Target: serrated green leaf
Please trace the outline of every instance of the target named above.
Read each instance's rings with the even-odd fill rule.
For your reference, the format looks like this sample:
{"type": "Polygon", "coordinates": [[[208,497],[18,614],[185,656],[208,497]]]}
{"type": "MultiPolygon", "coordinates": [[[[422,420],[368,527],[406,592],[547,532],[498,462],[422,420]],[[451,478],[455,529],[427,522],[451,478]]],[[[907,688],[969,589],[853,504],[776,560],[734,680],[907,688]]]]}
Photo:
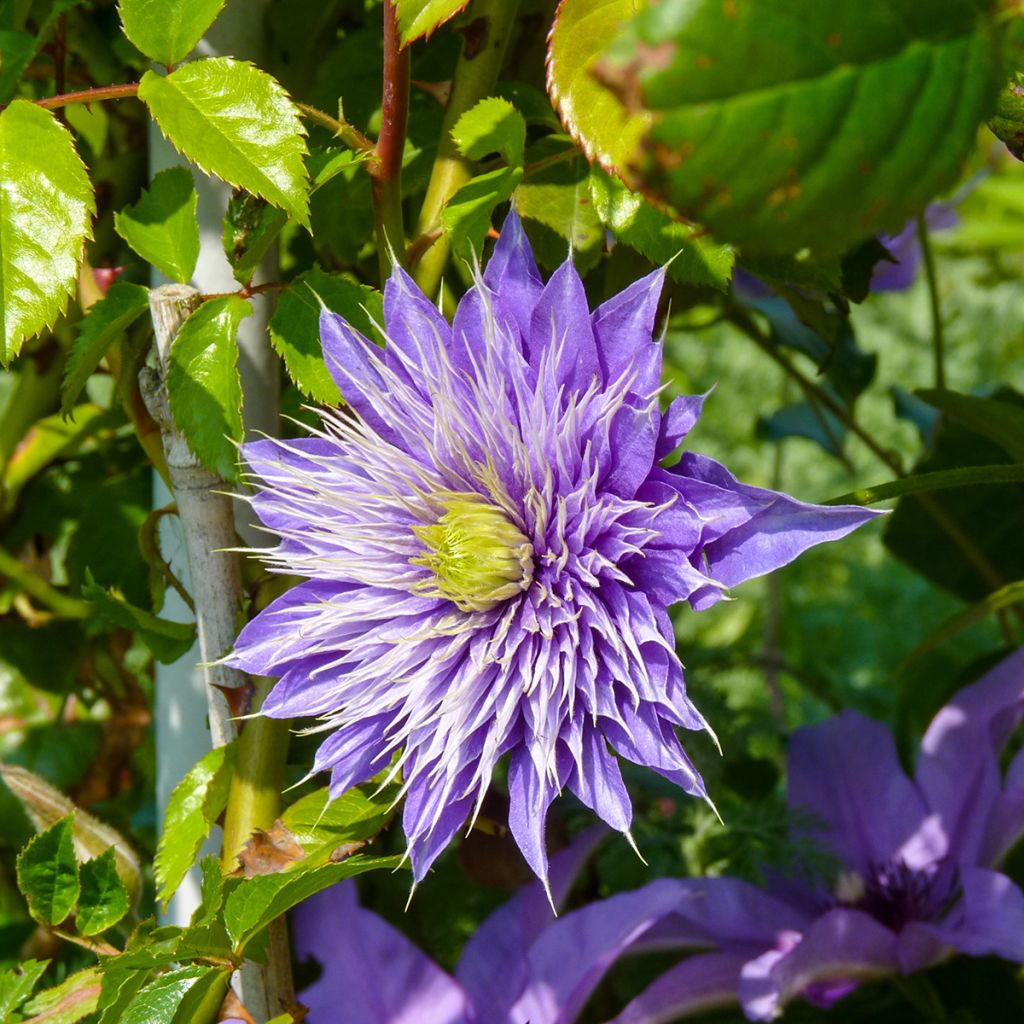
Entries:
{"type": "Polygon", "coordinates": [[[155,121],[171,143],[200,168],[285,210],[302,225],[308,227],[308,183],[303,162],[305,152],[304,129],[297,110],[276,80],[250,63],[222,57],[188,63],[164,78],[149,70],[139,82],[139,97],[145,101],[155,121]]]}
{"type": "Polygon", "coordinates": [[[120,0],[118,7],[126,36],[140,51],[153,60],[164,65],[177,64],[188,56],[223,8],[226,0],[120,0]]]}
{"type": "Polygon", "coordinates": [[[401,43],[403,47],[422,37],[428,38],[441,25],[467,6],[469,0],[395,0],[401,43]]]}
{"type": "Polygon", "coordinates": [[[491,153],[499,153],[510,167],[519,167],[523,164],[526,134],[526,123],[523,117],[508,100],[498,97],[488,97],[479,102],[459,118],[452,130],[452,137],[460,153],[469,160],[479,160],[491,153]]]}
{"type": "Polygon", "coordinates": [[[158,173],[136,203],[114,214],[115,229],[136,253],[170,279],[180,283],[187,283],[194,272],[200,249],[199,227],[197,217],[197,195],[192,175],[185,167],[175,166],[158,173]]]}
{"type": "Polygon", "coordinates": [[[119,963],[120,957],[113,957],[103,962],[102,982],[97,1009],[99,1013],[97,1024],[121,1024],[123,1014],[146,982],[149,975],[149,971],[121,967],[119,963]]]}
{"type": "Polygon", "coordinates": [[[229,935],[240,951],[266,926],[283,913],[315,893],[340,881],[374,869],[396,869],[403,859],[397,856],[375,857],[356,855],[338,863],[330,863],[303,870],[303,862],[299,861],[292,870],[243,880],[227,897],[224,907],[224,920],[229,935]]]}
{"type": "Polygon", "coordinates": [[[338,405],[341,401],[341,395],[325,364],[319,338],[320,300],[330,310],[341,314],[358,330],[370,339],[374,337],[373,321],[383,323],[382,300],[379,292],[340,276],[328,274],[317,267],[296,277],[281,295],[269,326],[272,344],[283,360],[291,378],[302,392],[321,404],[338,405]]]}
{"type": "Polygon", "coordinates": [[[13,967],[0,970],[0,1021],[6,1021],[11,1013],[21,1005],[31,994],[38,981],[47,968],[49,960],[28,959],[13,967]]]}
{"type": "Polygon", "coordinates": [[[951,390],[935,389],[922,389],[915,392],[919,397],[951,419],[965,427],[992,440],[1017,462],[1024,462],[1024,409],[1021,405],[992,398],[961,394],[951,390]]]}
{"type": "Polygon", "coordinates": [[[76,286],[77,274],[95,205],[87,172],[75,150],[71,134],[47,111],[27,101],[15,100],[0,115],[0,310],[2,314],[2,335],[0,339],[0,364],[6,365],[18,352],[25,340],[53,324],[76,286]]]}
{"type": "Polygon", "coordinates": [[[79,895],[79,869],[75,855],[73,837],[73,815],[68,815],[31,839],[17,858],[17,876],[19,888],[26,897],[32,917],[44,924],[57,925],[64,921],[73,910],[79,895]]]}
{"type": "Polygon", "coordinates": [[[250,282],[255,271],[286,223],[286,216],[284,212],[247,192],[235,190],[230,198],[223,223],[222,242],[225,254],[232,268],[233,275],[239,283],[245,285],[250,282]]]}
{"type": "Polygon", "coordinates": [[[148,290],[140,285],[118,281],[112,286],[106,296],[93,305],[78,326],[78,333],[70,353],[61,390],[61,411],[64,416],[69,415],[88,379],[113,344],[120,340],[124,333],[148,308],[148,290]]]}
{"type": "Polygon", "coordinates": [[[100,933],[116,924],[129,912],[131,903],[129,894],[118,873],[115,850],[110,848],[98,857],[86,862],[80,868],[80,884],[81,890],[76,916],[76,928],[79,933],[87,936],[100,933]]]}
{"type": "Polygon", "coordinates": [[[140,864],[135,852],[119,832],[77,806],[66,796],[38,775],[20,766],[0,762],[0,776],[7,787],[21,803],[33,826],[41,832],[68,815],[73,815],[73,838],[77,857],[81,859],[92,858],[113,847],[120,877],[130,892],[133,901],[138,899],[141,893],[142,881],[140,864]]]}
{"type": "Polygon", "coordinates": [[[223,978],[225,986],[231,972],[219,967],[194,964],[161,975],[141,989],[123,1011],[118,1024],[173,1024],[175,1020],[183,1022],[195,1020],[196,1007],[203,1002],[211,990],[215,990],[223,978]]]}
{"type": "Polygon", "coordinates": [[[647,6],[647,0],[565,0],[559,5],[549,40],[547,60],[547,84],[550,97],[568,130],[590,159],[608,170],[621,175],[628,166],[651,120],[647,112],[628,109],[617,95],[594,75],[594,66],[622,24],[647,6]]]}
{"type": "MultiPolygon", "coordinates": [[[[173,790],[169,799],[154,864],[154,872],[159,891],[159,898],[166,906],[195,860],[212,824],[225,808],[233,769],[235,749],[232,743],[211,750],[189,771],[173,790]]],[[[204,880],[207,868],[204,863],[204,880]]]]}
{"type": "Polygon", "coordinates": [[[915,0],[866,0],[853,6],[804,0],[782,6],[768,2],[724,4],[719,0],[663,0],[628,24],[597,68],[604,80],[648,110],[654,119],[642,144],[633,146],[630,182],[711,228],[721,238],[767,252],[794,252],[806,247],[820,255],[839,254],[869,235],[898,230],[935,196],[955,185],[981,122],[992,112],[998,87],[1000,39],[989,4],[972,0],[946,0],[940,5],[924,5],[915,0]]]}
{"type": "Polygon", "coordinates": [[[39,993],[23,1007],[22,1013],[32,1015],[29,1024],[73,1024],[94,1012],[98,1004],[101,987],[101,975],[98,967],[89,967],[72,974],[60,984],[39,993]]]}
{"type": "Polygon", "coordinates": [[[238,456],[235,444],[241,442],[243,435],[241,384],[237,367],[237,331],[241,320],[253,311],[250,303],[235,295],[210,300],[202,304],[181,327],[170,348],[166,383],[171,411],[176,425],[184,434],[191,449],[204,465],[225,480],[233,481],[238,478],[238,456]]]}
{"type": "Polygon", "coordinates": [[[475,256],[479,258],[485,237],[492,226],[491,221],[493,212],[497,205],[509,199],[522,179],[521,168],[506,167],[474,177],[451,197],[443,210],[442,219],[445,233],[448,237],[455,255],[463,260],[471,260],[475,256]]]}
{"type": "Polygon", "coordinates": [[[693,227],[672,220],[645,201],[642,196],[629,190],[618,179],[595,167],[591,173],[590,187],[596,213],[618,240],[636,250],[656,264],[668,264],[669,276],[683,284],[697,286],[710,286],[722,291],[727,290],[731,280],[735,257],[732,249],[705,237],[699,237],[693,227]]]}
{"type": "Polygon", "coordinates": [[[106,624],[131,630],[136,633],[158,660],[164,663],[171,663],[181,657],[191,646],[195,639],[195,626],[190,623],[182,623],[160,618],[130,604],[116,588],[107,589],[96,583],[88,569],[85,582],[82,587],[82,596],[95,606],[97,618],[106,624]]]}
{"type": "Polygon", "coordinates": [[[281,821],[306,852],[307,857],[315,861],[319,851],[329,851],[344,843],[369,839],[378,833],[394,813],[394,802],[400,788],[396,783],[379,790],[371,784],[351,789],[334,800],[330,800],[329,787],[325,787],[310,794],[288,807],[281,815],[281,821]]]}

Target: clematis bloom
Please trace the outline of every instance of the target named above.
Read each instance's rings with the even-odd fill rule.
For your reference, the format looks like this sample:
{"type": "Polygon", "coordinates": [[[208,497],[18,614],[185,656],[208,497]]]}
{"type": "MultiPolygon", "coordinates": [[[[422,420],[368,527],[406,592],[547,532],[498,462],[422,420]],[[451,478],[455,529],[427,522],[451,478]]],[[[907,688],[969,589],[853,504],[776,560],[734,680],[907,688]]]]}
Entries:
{"type": "Polygon", "coordinates": [[[335,795],[389,767],[403,777],[403,825],[417,882],[463,824],[477,814],[498,760],[507,755],[511,830],[534,872],[546,878],[545,814],[554,797],[566,786],[612,827],[628,835],[632,808],[614,754],[655,769],[694,795],[705,796],[704,785],[675,731],[707,727],[686,691],[667,608],[684,599],[699,611],[721,599],[730,587],[784,565],[812,545],[842,537],[873,516],[863,508],[808,506],[782,494],[741,484],[722,465],[692,451],[664,467],[699,418],[703,397],[678,397],[663,414],[659,402],[662,349],[652,336],[664,272],[652,273],[592,311],[571,260],[543,282],[517,217],[511,213],[485,272],[461,301],[450,326],[403,271],[396,268],[384,291],[383,351],[330,311],[320,319],[324,356],[349,408],[324,411],[312,438],[245,444],[243,454],[261,489],[251,501],[258,517],[281,541],[261,555],[271,570],[307,577],[244,627],[229,661],[249,673],[281,677],[261,710],[272,717],[318,719],[326,736],[313,768],[330,772],[335,795]]]}

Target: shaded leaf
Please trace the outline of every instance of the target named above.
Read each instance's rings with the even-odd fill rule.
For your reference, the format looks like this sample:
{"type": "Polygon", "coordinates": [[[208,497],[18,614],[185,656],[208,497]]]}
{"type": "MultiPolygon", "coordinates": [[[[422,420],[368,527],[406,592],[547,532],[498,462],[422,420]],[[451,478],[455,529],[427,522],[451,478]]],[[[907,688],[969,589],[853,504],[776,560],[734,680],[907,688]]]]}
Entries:
{"type": "Polygon", "coordinates": [[[99,856],[82,865],[80,871],[80,883],[81,891],[75,919],[77,932],[85,936],[97,934],[116,924],[129,912],[131,903],[129,894],[118,873],[115,850],[111,848],[99,856]]]}
{"type": "Polygon", "coordinates": [[[73,815],[68,815],[30,840],[17,858],[17,876],[19,888],[26,897],[31,915],[42,924],[57,925],[64,921],[73,910],[79,895],[79,871],[73,844],[73,815]]]}
{"type": "Polygon", "coordinates": [[[78,333],[70,353],[61,390],[61,411],[64,416],[69,415],[88,379],[112,345],[119,341],[129,326],[148,310],[148,290],[140,285],[119,281],[112,286],[106,296],[93,305],[78,326],[78,333]]]}
{"type": "Polygon", "coordinates": [[[481,254],[484,240],[492,226],[491,220],[494,209],[501,203],[509,200],[522,177],[522,169],[509,167],[496,170],[474,177],[451,197],[444,208],[442,218],[445,233],[448,237],[455,255],[465,260],[471,260],[481,254]]]}
{"type": "Polygon", "coordinates": [[[489,97],[480,101],[458,119],[452,130],[452,137],[460,153],[469,160],[479,160],[492,153],[499,153],[510,167],[521,166],[523,162],[526,136],[526,123],[523,117],[508,100],[497,97],[489,97]]]}
{"type": "Polygon", "coordinates": [[[606,83],[654,118],[642,144],[632,149],[631,183],[708,225],[719,237],[765,251],[792,252],[807,247],[820,254],[838,254],[869,235],[898,230],[937,194],[955,185],[980,123],[992,112],[998,85],[1000,36],[989,18],[991,5],[970,0],[948,0],[936,8],[909,0],[866,0],[853,6],[802,0],[782,6],[769,3],[723,3],[719,0],[665,0],[628,23],[598,69],[606,83]]]}
{"type": "Polygon", "coordinates": [[[943,389],[919,389],[915,394],[955,422],[995,442],[1016,462],[1024,462],[1024,406],[995,398],[974,396],[943,389]]]}
{"type": "Polygon", "coordinates": [[[222,56],[186,64],[164,78],[148,70],[139,83],[139,97],[146,102],[155,121],[173,145],[200,168],[285,210],[303,226],[308,226],[308,183],[303,163],[305,151],[304,130],[297,110],[276,80],[251,64],[222,56]]]}
{"type": "Polygon", "coordinates": [[[235,190],[229,201],[223,224],[222,244],[236,280],[245,285],[250,282],[255,271],[277,238],[286,222],[286,216],[283,211],[244,191],[235,190]]]}
{"type": "Polygon", "coordinates": [[[441,25],[467,6],[469,0],[395,0],[397,18],[402,46],[407,46],[418,38],[424,37],[428,38],[441,25]]]}
{"type": "Polygon", "coordinates": [[[0,30],[0,103],[7,103],[15,93],[18,81],[31,62],[37,50],[37,38],[31,34],[16,30],[0,30]]]}
{"type": "Polygon", "coordinates": [[[15,966],[0,970],[0,1020],[6,1021],[11,1013],[29,998],[36,984],[47,968],[49,961],[43,960],[28,959],[15,966]]]}
{"type": "Polygon", "coordinates": [[[226,0],[119,0],[119,8],[125,33],[129,39],[140,51],[153,60],[164,65],[177,64],[188,56],[223,8],[226,0]]]}
{"type": "Polygon", "coordinates": [[[159,661],[168,664],[183,656],[195,641],[195,624],[177,622],[157,617],[129,603],[116,588],[105,588],[98,584],[87,569],[85,582],[82,587],[82,596],[95,605],[97,619],[107,625],[134,631],[159,661]]]}
{"type": "Polygon", "coordinates": [[[159,891],[158,895],[165,907],[193,864],[211,827],[226,807],[235,754],[234,744],[213,748],[189,771],[173,790],[168,801],[154,863],[154,873],[159,891]]]}
{"type": "Polygon", "coordinates": [[[804,401],[783,407],[770,415],[759,419],[757,426],[757,435],[773,441],[795,436],[811,439],[831,455],[842,459],[846,428],[829,410],[804,401]]]}
{"type": "Polygon", "coordinates": [[[383,323],[382,300],[379,292],[338,275],[331,275],[316,267],[297,276],[281,295],[270,323],[271,343],[284,361],[289,375],[302,392],[322,404],[339,405],[342,396],[326,368],[319,339],[320,300],[330,310],[341,314],[358,330],[370,339],[376,337],[372,320],[383,323]]]}
{"type": "Polygon", "coordinates": [[[95,206],[92,189],[85,167],[76,152],[70,133],[47,111],[26,100],[16,100],[0,113],[0,310],[3,319],[0,340],[0,364],[6,365],[18,352],[25,340],[53,324],[76,287],[78,270],[95,206]]]}
{"type": "Polygon", "coordinates": [[[226,480],[232,481],[238,478],[238,458],[236,444],[241,442],[243,436],[241,384],[237,367],[237,332],[240,321],[252,312],[251,304],[235,294],[206,301],[183,324],[172,342],[169,355],[166,383],[171,411],[176,425],[185,436],[192,451],[208,469],[226,480]]]}
{"type": "Polygon", "coordinates": [[[194,273],[199,254],[200,244],[197,210],[198,199],[192,174],[184,167],[176,166],[160,171],[136,203],[114,214],[115,229],[136,253],[170,279],[179,283],[187,283],[194,273]]]}
{"type": "Polygon", "coordinates": [[[224,919],[228,933],[240,951],[265,927],[284,912],[315,893],[342,880],[374,869],[394,869],[400,865],[402,858],[397,856],[373,857],[359,855],[338,863],[330,863],[303,871],[305,862],[298,862],[292,870],[242,881],[227,897],[224,907],[224,919]]]}
{"type": "Polygon", "coordinates": [[[891,482],[847,493],[828,500],[825,504],[830,505],[855,504],[870,505],[905,496],[941,490],[1007,484],[1024,483],[1024,467],[1014,464],[994,464],[963,467],[913,474],[891,482]]]}
{"type": "Polygon", "coordinates": [[[627,189],[618,179],[596,167],[591,174],[590,187],[596,211],[601,220],[619,241],[635,249],[655,264],[668,264],[668,273],[675,280],[687,285],[710,286],[722,291],[727,289],[731,280],[734,262],[733,250],[708,238],[699,237],[695,228],[672,220],[645,201],[642,196],[627,189]]]}

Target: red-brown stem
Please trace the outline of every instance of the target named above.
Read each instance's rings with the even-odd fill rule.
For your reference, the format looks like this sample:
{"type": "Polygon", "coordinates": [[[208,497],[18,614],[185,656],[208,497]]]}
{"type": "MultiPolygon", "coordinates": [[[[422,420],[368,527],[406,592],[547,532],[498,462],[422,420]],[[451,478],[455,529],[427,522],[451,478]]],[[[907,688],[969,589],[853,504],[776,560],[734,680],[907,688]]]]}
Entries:
{"type": "Polygon", "coordinates": [[[393,0],[387,0],[384,6],[384,66],[381,129],[375,150],[378,161],[370,168],[372,176],[376,228],[382,280],[390,273],[392,257],[404,262],[405,243],[401,188],[401,173],[408,118],[410,77],[410,51],[401,47],[396,7],[393,0]]]}
{"type": "Polygon", "coordinates": [[[69,93],[61,94],[35,101],[37,105],[46,109],[57,109],[72,103],[87,103],[112,99],[118,99],[136,96],[138,91],[138,83],[127,84],[95,88],[69,93]]]}

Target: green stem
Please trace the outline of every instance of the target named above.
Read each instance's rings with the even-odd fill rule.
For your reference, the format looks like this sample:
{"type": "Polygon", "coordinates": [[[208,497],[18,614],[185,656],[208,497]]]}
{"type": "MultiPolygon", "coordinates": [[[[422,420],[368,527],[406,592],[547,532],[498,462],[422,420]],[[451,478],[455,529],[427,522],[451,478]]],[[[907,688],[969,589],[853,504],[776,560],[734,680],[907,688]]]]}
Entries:
{"type": "MultiPolygon", "coordinates": [[[[471,8],[473,17],[455,72],[451,92],[443,119],[438,150],[419,217],[416,234],[417,238],[431,235],[441,230],[443,209],[451,197],[472,178],[474,165],[459,153],[451,134],[452,129],[460,117],[480,100],[493,92],[503,63],[508,42],[518,14],[519,0],[475,0],[471,8]]],[[[423,254],[414,270],[414,278],[428,296],[436,295],[451,249],[446,237],[441,233],[423,254]]]]}
{"type": "Polygon", "coordinates": [[[310,120],[328,129],[347,146],[351,149],[372,155],[375,151],[374,144],[353,126],[347,122],[333,117],[315,107],[308,104],[295,101],[295,106],[310,120]]]}
{"type": "Polygon", "coordinates": [[[945,343],[943,322],[934,254],[925,217],[922,215],[917,218],[917,229],[922,253],[929,293],[931,312],[935,387],[941,389],[946,388],[945,363],[945,343]]]}
{"type": "Polygon", "coordinates": [[[382,285],[390,274],[393,259],[405,263],[405,234],[403,213],[401,176],[408,117],[410,81],[410,50],[401,46],[395,0],[384,0],[384,65],[381,128],[375,150],[376,162],[369,168],[372,178],[376,234],[382,285]]]}
{"type": "MultiPolygon", "coordinates": [[[[237,866],[236,859],[256,829],[268,830],[280,814],[285,764],[290,734],[288,722],[260,715],[247,720],[238,740],[235,767],[225,814],[222,855],[222,865],[225,872],[232,872],[237,866]]],[[[253,708],[259,708],[272,685],[270,681],[258,680],[253,699],[253,708]]]]}
{"type": "Polygon", "coordinates": [[[87,619],[92,613],[92,606],[86,601],[71,597],[57,589],[19,560],[0,547],[0,577],[4,577],[18,585],[24,592],[60,617],[72,619],[87,619]]]}

